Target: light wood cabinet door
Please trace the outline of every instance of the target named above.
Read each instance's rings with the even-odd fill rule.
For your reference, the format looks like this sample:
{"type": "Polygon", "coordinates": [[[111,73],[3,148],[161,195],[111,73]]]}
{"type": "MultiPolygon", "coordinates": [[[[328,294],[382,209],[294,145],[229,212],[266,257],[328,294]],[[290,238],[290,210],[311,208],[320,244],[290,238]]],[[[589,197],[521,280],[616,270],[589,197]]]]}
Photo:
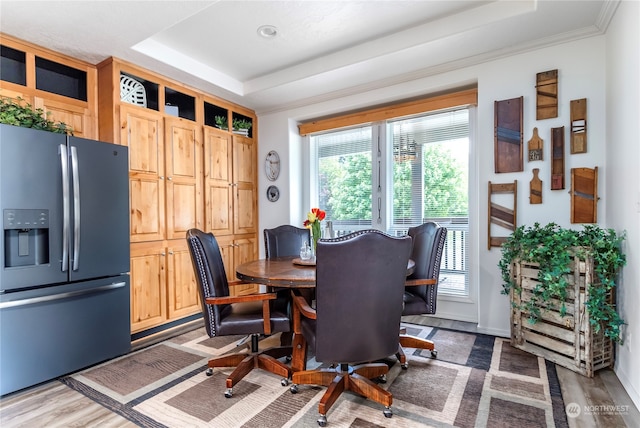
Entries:
{"type": "Polygon", "coordinates": [[[257,209],[256,178],[255,174],[257,162],[256,157],[256,148],[253,139],[235,135],[233,137],[233,164],[234,210],[234,234],[256,233],[257,229],[257,209]]]}
{"type": "Polygon", "coordinates": [[[201,308],[195,275],[186,239],[170,241],[167,251],[167,284],[168,306],[168,315],[169,319],[175,319],[187,316],[201,312],[201,308]]]}
{"type": "Polygon", "coordinates": [[[166,283],[166,254],[162,243],[152,243],[131,244],[131,329],[132,333],[150,328],[166,322],[167,318],[166,283]]]}
{"type": "Polygon", "coordinates": [[[233,168],[232,155],[232,138],[228,133],[205,127],[204,134],[204,149],[205,155],[204,170],[205,192],[205,228],[216,236],[229,235],[233,234],[233,200],[234,192],[232,172],[233,168]]]}
{"type": "Polygon", "coordinates": [[[91,117],[89,109],[85,107],[39,97],[35,97],[34,102],[34,107],[41,109],[44,111],[48,119],[55,122],[63,122],[72,129],[74,136],[90,139],[97,139],[98,135],[91,123],[90,117],[91,117]]]}
{"type": "Polygon", "coordinates": [[[121,105],[121,134],[120,143],[129,147],[130,212],[131,216],[130,224],[131,242],[155,241],[165,239],[165,231],[164,147],[162,137],[162,118],[158,113],[150,112],[141,108],[121,105]]]}
{"type": "Polygon", "coordinates": [[[232,236],[222,236],[220,237],[216,237],[225,269],[226,276],[228,281],[232,281],[236,280],[235,270],[235,266],[234,241],[232,236]]]}
{"type": "MultiPolygon", "coordinates": [[[[256,242],[256,239],[252,237],[234,239],[234,258],[233,277],[235,281],[236,277],[235,278],[236,266],[246,262],[254,260],[258,258],[256,242]]],[[[248,285],[235,286],[231,291],[233,295],[242,295],[255,293],[259,291],[259,286],[254,284],[246,284],[248,285]]]]}
{"type": "Polygon", "coordinates": [[[192,228],[203,229],[202,176],[202,146],[201,129],[197,124],[183,119],[173,118],[165,118],[165,140],[166,178],[165,182],[167,211],[166,215],[167,225],[167,239],[184,239],[188,230],[192,228]]]}

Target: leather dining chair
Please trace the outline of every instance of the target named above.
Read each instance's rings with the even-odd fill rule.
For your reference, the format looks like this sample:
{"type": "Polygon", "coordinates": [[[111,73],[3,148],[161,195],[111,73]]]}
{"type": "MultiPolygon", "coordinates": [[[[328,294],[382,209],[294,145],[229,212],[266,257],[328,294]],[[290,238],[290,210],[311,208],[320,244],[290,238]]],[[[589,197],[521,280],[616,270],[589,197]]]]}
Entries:
{"type": "Polygon", "coordinates": [[[311,244],[309,229],[288,225],[281,225],[277,227],[269,229],[264,229],[265,257],[269,258],[291,256],[298,256],[303,243],[311,244]]]}
{"type": "MultiPolygon", "coordinates": [[[[311,246],[311,239],[309,229],[297,227],[292,225],[281,225],[274,228],[264,229],[265,256],[267,259],[272,258],[292,256],[299,256],[301,248],[304,242],[311,246]]],[[[284,302],[287,306],[280,308],[290,314],[291,310],[290,305],[290,289],[276,289],[274,290],[277,294],[279,302],[284,302]]],[[[291,345],[292,331],[289,333],[281,333],[281,346],[291,345]]]]}
{"type": "Polygon", "coordinates": [[[394,354],[398,346],[398,335],[402,311],[402,300],[411,245],[410,237],[393,237],[377,230],[367,230],[353,233],[339,238],[318,241],[316,256],[316,310],[312,309],[303,297],[294,294],[294,325],[293,368],[291,392],[296,393],[300,384],[321,385],[328,387],[318,406],[320,415],[317,421],[320,426],[325,426],[327,422],[326,413],[344,390],[350,390],[385,406],[384,415],[391,418],[392,394],[370,380],[385,378],[389,367],[383,363],[362,363],[380,360],[394,354]],[[314,350],[316,361],[333,364],[331,368],[321,368],[314,370],[305,370],[308,346],[314,350]]]}
{"type": "MultiPolygon", "coordinates": [[[[432,314],[436,313],[437,292],[440,268],[447,233],[447,229],[434,222],[427,222],[423,224],[409,229],[408,234],[412,239],[412,246],[411,258],[415,263],[415,271],[407,278],[403,301],[404,305],[402,316],[432,314]]],[[[407,369],[408,365],[403,347],[430,350],[433,357],[438,355],[433,341],[401,333],[398,349],[396,355],[403,369],[407,369]]]]}
{"type": "Polygon", "coordinates": [[[238,353],[214,358],[208,361],[207,375],[212,376],[214,367],[236,367],[227,378],[225,396],[230,399],[233,393],[233,386],[254,368],[260,368],[284,377],[281,382],[283,386],[288,385],[291,372],[291,368],[277,359],[291,355],[291,347],[275,347],[260,351],[258,345],[260,335],[269,335],[274,333],[290,331],[290,320],[286,313],[275,309],[276,293],[266,293],[236,296],[230,296],[229,287],[247,283],[242,281],[228,282],[219,247],[214,235],[197,229],[189,229],[186,236],[198,286],[202,305],[206,331],[210,337],[234,335],[251,335],[251,353],[238,353]]]}

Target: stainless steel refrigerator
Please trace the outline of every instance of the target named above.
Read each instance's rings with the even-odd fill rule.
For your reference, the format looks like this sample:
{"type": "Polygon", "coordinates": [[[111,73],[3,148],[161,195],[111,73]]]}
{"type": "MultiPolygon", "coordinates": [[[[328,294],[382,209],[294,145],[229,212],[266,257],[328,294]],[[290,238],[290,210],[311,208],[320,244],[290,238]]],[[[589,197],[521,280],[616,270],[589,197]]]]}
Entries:
{"type": "Polygon", "coordinates": [[[0,242],[0,396],[58,377],[130,351],[128,147],[9,125],[0,125],[0,208],[2,215],[2,235],[0,242]]]}

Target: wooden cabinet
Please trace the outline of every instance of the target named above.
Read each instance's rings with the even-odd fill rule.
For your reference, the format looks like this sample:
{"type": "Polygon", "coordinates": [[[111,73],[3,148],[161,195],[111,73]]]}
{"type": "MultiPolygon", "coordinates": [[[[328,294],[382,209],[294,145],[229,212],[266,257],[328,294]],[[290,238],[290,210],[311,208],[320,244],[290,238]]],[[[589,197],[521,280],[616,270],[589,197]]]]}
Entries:
{"type": "Polygon", "coordinates": [[[92,139],[98,139],[97,118],[97,67],[75,59],[22,41],[1,33],[0,40],[2,57],[0,75],[0,96],[15,98],[19,97],[36,109],[41,109],[50,121],[63,122],[71,128],[75,136],[92,139]]]}
{"type": "MultiPolygon", "coordinates": [[[[235,280],[235,268],[238,264],[257,258],[257,204],[255,167],[256,163],[256,149],[254,139],[233,134],[205,126],[204,135],[205,169],[205,205],[206,209],[205,220],[207,229],[215,235],[220,245],[227,274],[229,280],[235,280]]],[[[234,294],[246,294],[258,291],[255,285],[245,287],[236,287],[231,290],[234,294]]]]}
{"type": "MultiPolygon", "coordinates": [[[[188,229],[197,228],[214,233],[219,242],[229,280],[235,279],[235,265],[258,257],[257,243],[256,142],[253,138],[238,135],[207,125],[217,115],[226,115],[232,121],[234,105],[215,99],[216,105],[204,103],[205,95],[165,78],[122,61],[112,58],[98,65],[98,71],[101,139],[129,146],[130,178],[132,308],[131,313],[132,332],[138,333],[195,315],[201,310],[194,272],[185,237],[188,229]],[[134,104],[120,100],[120,76],[138,81],[145,89],[145,105],[134,104]]],[[[238,107],[243,117],[256,122],[252,112],[238,107]]],[[[247,287],[242,293],[254,292],[257,287],[247,287]]]]}

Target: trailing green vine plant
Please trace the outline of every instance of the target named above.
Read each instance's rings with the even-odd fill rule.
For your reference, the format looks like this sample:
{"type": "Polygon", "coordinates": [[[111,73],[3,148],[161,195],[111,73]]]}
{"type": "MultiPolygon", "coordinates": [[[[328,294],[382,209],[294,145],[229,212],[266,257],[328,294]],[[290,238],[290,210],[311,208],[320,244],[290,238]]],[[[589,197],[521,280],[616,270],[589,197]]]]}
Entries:
{"type": "Polygon", "coordinates": [[[512,275],[512,263],[518,260],[539,263],[538,282],[533,289],[531,298],[519,308],[529,314],[529,321],[534,323],[541,317],[541,309],[557,309],[563,317],[566,313],[565,301],[568,293],[567,275],[571,272],[570,264],[576,254],[581,258],[593,257],[594,263],[594,283],[587,284],[589,297],[585,304],[594,333],[599,333],[603,327],[605,336],[621,344],[620,326],[625,323],[620,317],[613,302],[608,297],[615,286],[615,281],[621,267],[626,264],[626,258],[621,249],[621,245],[625,238],[625,233],[619,235],[612,229],[603,229],[596,225],[584,225],[582,231],[566,229],[554,223],[543,226],[536,222],[532,227],[522,226],[517,228],[502,246],[502,256],[499,262],[503,284],[502,294],[509,294],[511,289],[520,291],[512,275]],[[553,298],[561,302],[560,308],[553,308],[553,298]]]}
{"type": "Polygon", "coordinates": [[[72,129],[66,124],[62,122],[57,122],[47,119],[50,112],[46,112],[40,108],[34,108],[28,103],[20,97],[12,98],[0,96],[0,123],[29,128],[48,131],[63,134],[73,135],[72,129]]]}

